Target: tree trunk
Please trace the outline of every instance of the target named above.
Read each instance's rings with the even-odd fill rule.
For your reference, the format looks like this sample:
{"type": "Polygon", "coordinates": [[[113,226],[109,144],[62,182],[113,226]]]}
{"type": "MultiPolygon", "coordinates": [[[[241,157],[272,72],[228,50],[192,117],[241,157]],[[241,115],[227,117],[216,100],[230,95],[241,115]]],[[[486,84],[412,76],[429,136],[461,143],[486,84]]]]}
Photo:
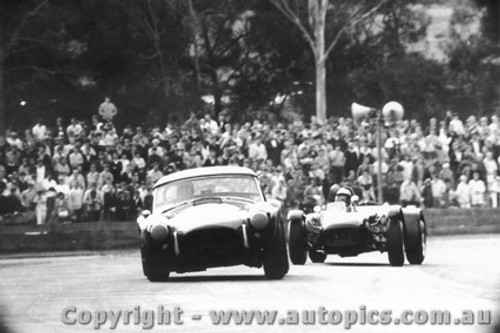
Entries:
{"type": "Polygon", "coordinates": [[[317,121],[321,124],[325,124],[327,119],[326,114],[326,72],[325,63],[326,62],[322,61],[316,64],[316,113],[317,121]]]}
{"type": "Polygon", "coordinates": [[[5,98],[4,74],[4,61],[5,57],[4,42],[4,38],[3,23],[0,17],[0,136],[3,136],[5,133],[5,127],[6,127],[5,123],[6,119],[5,98]]]}
{"type": "Polygon", "coordinates": [[[311,3],[312,7],[312,12],[314,25],[315,49],[316,85],[316,113],[317,121],[321,124],[326,124],[326,81],[325,36],[325,22],[328,0],[322,0],[320,3],[315,1],[311,3]]]}
{"type": "Polygon", "coordinates": [[[198,95],[202,94],[201,93],[201,79],[200,74],[201,76],[199,49],[198,43],[200,32],[200,26],[198,18],[193,6],[192,0],[188,0],[189,11],[193,24],[192,22],[193,33],[194,57],[195,77],[198,95]]]}

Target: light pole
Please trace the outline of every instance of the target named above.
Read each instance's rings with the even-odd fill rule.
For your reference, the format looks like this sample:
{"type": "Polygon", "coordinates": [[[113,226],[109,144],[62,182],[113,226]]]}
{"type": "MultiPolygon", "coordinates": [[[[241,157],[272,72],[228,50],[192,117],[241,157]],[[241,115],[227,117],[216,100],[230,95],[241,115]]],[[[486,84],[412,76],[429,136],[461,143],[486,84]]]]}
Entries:
{"type": "Polygon", "coordinates": [[[383,204],[382,169],[382,128],[385,126],[391,126],[403,118],[404,112],[403,106],[400,103],[392,101],[384,105],[383,109],[378,109],[365,106],[355,103],[352,104],[351,109],[354,120],[358,121],[363,118],[367,117],[376,119],[376,137],[377,159],[377,200],[379,204],[383,204]]]}

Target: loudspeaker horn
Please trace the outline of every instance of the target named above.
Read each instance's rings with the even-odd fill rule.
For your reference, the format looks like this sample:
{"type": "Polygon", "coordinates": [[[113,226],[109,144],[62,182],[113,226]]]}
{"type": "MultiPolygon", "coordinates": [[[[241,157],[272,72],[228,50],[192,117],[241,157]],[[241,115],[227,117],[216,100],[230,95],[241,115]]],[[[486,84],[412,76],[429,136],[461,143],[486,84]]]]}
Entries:
{"type": "Polygon", "coordinates": [[[361,105],[356,103],[352,103],[351,110],[353,118],[356,121],[358,121],[365,117],[369,115],[374,109],[366,106],[361,105]]]}

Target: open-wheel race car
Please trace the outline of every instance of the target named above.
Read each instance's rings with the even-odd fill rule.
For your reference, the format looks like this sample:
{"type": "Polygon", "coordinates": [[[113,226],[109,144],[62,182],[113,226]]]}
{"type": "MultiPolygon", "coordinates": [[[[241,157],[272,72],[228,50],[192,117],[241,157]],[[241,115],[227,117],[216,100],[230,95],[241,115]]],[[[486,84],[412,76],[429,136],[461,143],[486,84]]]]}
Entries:
{"type": "Polygon", "coordinates": [[[323,209],[316,207],[315,212],[307,214],[300,210],[292,210],[288,212],[289,232],[289,249],[291,262],[296,265],[304,265],[308,256],[313,263],[323,263],[329,254],[334,254],[344,257],[356,256],[361,253],[374,251],[387,252],[390,265],[395,266],[402,266],[406,258],[410,264],[419,265],[424,261],[426,250],[426,223],[421,209],[414,206],[404,207],[397,205],[381,205],[373,204],[357,205],[356,201],[344,200],[340,194],[341,200],[327,204],[323,209]]]}
{"type": "Polygon", "coordinates": [[[241,167],[220,166],[191,169],[177,172],[163,177],[154,185],[152,212],[144,211],[137,221],[140,233],[142,265],[144,274],[150,281],[163,281],[168,279],[170,272],[180,273],[205,270],[208,268],[243,264],[252,267],[263,267],[265,276],[270,279],[281,279],[288,271],[289,267],[285,233],[281,208],[274,202],[266,201],[256,174],[252,170],[241,167]]]}

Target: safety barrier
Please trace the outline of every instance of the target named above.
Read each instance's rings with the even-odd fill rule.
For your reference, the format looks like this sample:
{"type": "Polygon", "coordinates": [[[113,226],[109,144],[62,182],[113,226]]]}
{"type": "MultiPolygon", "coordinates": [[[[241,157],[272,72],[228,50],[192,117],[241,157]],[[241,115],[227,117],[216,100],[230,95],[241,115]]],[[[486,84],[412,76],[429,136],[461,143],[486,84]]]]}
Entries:
{"type": "MultiPolygon", "coordinates": [[[[0,225],[0,253],[36,252],[55,251],[100,250],[134,248],[138,248],[138,230],[135,221],[125,222],[98,222],[76,223],[57,225],[0,225]]],[[[500,209],[488,209],[430,209],[423,211],[428,227],[428,236],[441,235],[500,233],[500,209]]]]}

